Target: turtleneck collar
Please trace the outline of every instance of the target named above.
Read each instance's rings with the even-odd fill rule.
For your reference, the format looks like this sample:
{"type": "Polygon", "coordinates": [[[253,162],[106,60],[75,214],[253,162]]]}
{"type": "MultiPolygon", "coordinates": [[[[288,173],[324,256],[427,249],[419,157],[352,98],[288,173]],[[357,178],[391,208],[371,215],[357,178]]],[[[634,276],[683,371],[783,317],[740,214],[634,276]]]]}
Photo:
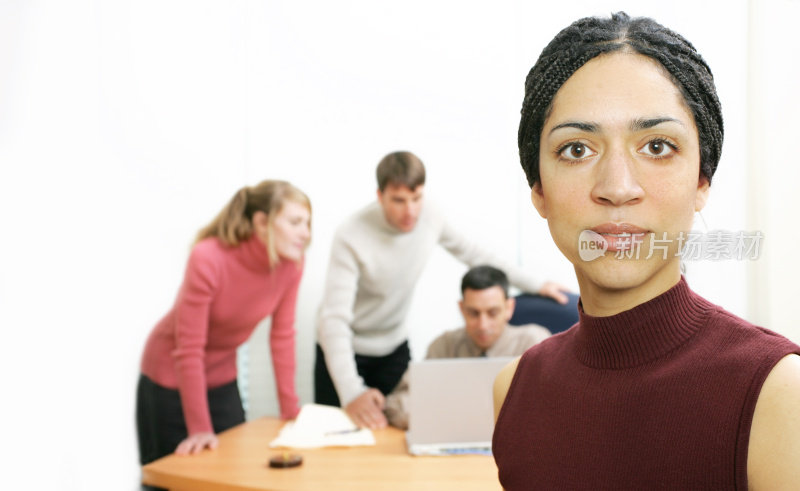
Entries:
{"type": "Polygon", "coordinates": [[[256,271],[262,271],[267,272],[271,270],[271,265],[265,246],[262,241],[254,234],[248,239],[240,242],[239,246],[235,248],[237,255],[242,263],[249,269],[256,271]]]}
{"type": "Polygon", "coordinates": [[[631,309],[612,316],[602,317],[594,317],[584,313],[579,303],[579,314],[580,318],[576,333],[576,356],[584,364],[593,368],[610,369],[618,369],[629,368],[647,363],[667,354],[687,341],[704,323],[713,305],[692,292],[682,275],[679,282],[669,290],[650,300],[631,309]]]}

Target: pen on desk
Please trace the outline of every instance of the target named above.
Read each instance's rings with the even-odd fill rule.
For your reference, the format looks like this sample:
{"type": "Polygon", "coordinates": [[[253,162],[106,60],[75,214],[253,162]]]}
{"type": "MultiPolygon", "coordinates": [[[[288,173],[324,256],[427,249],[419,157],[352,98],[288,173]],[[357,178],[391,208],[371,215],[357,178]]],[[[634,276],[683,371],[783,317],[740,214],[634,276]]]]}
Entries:
{"type": "Polygon", "coordinates": [[[325,436],[334,435],[346,434],[358,432],[362,429],[358,427],[355,428],[328,432],[325,433],[325,436]]]}

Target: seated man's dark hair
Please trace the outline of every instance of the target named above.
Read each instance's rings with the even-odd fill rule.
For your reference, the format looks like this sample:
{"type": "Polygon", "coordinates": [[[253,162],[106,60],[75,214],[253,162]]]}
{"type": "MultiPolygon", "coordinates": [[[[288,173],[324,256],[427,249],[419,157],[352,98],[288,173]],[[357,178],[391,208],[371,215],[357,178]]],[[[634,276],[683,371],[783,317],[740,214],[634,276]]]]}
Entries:
{"type": "Polygon", "coordinates": [[[461,287],[462,297],[466,289],[478,290],[482,290],[496,286],[501,287],[505,298],[508,298],[509,280],[504,272],[491,266],[486,265],[482,265],[471,268],[462,278],[461,287]]]}

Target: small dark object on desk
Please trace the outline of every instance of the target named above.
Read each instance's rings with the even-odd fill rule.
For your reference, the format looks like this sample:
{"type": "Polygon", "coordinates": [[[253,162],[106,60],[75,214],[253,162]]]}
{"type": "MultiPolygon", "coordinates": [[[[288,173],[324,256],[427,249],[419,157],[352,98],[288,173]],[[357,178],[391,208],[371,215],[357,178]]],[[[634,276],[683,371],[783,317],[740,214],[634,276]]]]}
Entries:
{"type": "Polygon", "coordinates": [[[269,459],[269,467],[274,468],[288,468],[300,466],[302,463],[302,456],[295,454],[290,454],[287,452],[282,453],[284,454],[274,456],[269,459]]]}

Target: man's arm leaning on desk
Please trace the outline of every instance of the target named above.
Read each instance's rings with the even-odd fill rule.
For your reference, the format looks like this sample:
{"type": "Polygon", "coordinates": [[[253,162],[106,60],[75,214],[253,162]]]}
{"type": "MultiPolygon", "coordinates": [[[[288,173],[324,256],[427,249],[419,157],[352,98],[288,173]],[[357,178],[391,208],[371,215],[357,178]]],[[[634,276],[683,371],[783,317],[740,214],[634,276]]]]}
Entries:
{"type": "Polygon", "coordinates": [[[317,339],[324,353],[326,366],[336,389],[342,406],[357,425],[373,428],[386,427],[386,421],[382,411],[384,400],[383,395],[376,389],[368,388],[358,374],[353,347],[353,332],[351,326],[354,317],[353,310],[358,286],[359,270],[357,258],[351,248],[337,233],[333,242],[321,308],[317,328],[317,339]]]}

